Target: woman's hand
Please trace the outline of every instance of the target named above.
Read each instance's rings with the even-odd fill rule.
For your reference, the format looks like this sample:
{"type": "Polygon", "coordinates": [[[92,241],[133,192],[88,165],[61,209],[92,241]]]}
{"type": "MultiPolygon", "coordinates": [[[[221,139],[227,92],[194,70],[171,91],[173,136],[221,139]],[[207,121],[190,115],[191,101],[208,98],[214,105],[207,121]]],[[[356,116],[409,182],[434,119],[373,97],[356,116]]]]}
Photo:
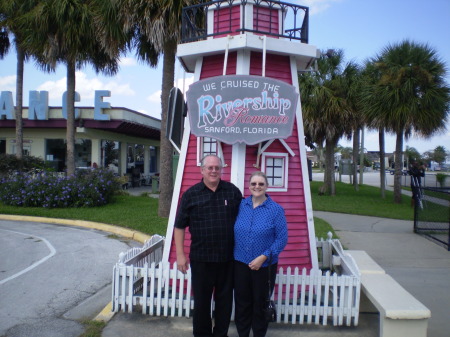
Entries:
{"type": "Polygon", "coordinates": [[[249,263],[249,268],[252,270],[259,270],[262,265],[267,259],[268,258],[264,255],[261,255],[259,256],[249,263]]]}

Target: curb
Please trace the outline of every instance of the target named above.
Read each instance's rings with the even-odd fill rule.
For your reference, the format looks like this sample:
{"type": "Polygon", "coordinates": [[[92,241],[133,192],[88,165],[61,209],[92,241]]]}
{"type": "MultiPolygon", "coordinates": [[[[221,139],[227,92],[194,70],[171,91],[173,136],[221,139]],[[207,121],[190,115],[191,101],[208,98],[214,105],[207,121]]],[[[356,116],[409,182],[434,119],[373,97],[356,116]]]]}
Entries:
{"type": "Polygon", "coordinates": [[[0,220],[25,221],[38,222],[42,222],[62,225],[75,226],[94,229],[119,235],[129,239],[143,243],[147,240],[151,238],[151,236],[138,231],[133,230],[113,225],[81,220],[71,220],[67,219],[51,218],[30,216],[8,215],[0,214],[0,220]]]}
{"type": "MultiPolygon", "coordinates": [[[[81,220],[74,220],[54,218],[39,217],[31,216],[9,215],[0,214],[0,220],[42,222],[70,226],[74,226],[94,229],[119,235],[126,238],[142,243],[143,243],[152,237],[151,236],[138,231],[133,230],[113,225],[81,220]]],[[[96,321],[102,321],[106,323],[110,321],[116,313],[112,311],[112,302],[109,302],[93,320],[96,321]]]]}

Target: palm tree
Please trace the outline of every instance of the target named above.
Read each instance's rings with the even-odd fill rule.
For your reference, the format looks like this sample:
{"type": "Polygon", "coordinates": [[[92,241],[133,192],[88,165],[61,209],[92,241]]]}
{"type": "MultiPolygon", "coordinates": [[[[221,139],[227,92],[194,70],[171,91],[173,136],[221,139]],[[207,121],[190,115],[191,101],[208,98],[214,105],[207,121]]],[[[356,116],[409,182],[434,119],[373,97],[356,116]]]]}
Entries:
{"type": "Polygon", "coordinates": [[[335,195],[334,169],[334,151],[340,138],[344,135],[351,136],[351,130],[352,112],[348,100],[349,90],[351,75],[354,71],[356,66],[353,62],[343,65],[344,55],[342,50],[329,50],[328,52],[324,52],[318,60],[318,67],[317,71],[299,75],[299,82],[303,114],[303,119],[305,130],[316,144],[322,144],[325,140],[325,172],[324,185],[321,189],[322,193],[326,193],[331,195],[335,195]]]}
{"type": "MultiPolygon", "coordinates": [[[[358,173],[356,163],[359,162],[358,157],[360,153],[360,133],[363,129],[365,125],[364,118],[362,112],[362,106],[359,99],[361,85],[363,80],[361,68],[356,64],[352,63],[347,66],[345,73],[345,86],[347,89],[347,102],[348,108],[351,114],[351,119],[350,119],[352,131],[353,143],[352,159],[353,161],[353,185],[355,190],[359,191],[359,186],[357,178],[358,173]]],[[[359,170],[361,179],[363,175],[363,170],[359,170]]]]}
{"type": "Polygon", "coordinates": [[[380,79],[369,86],[365,101],[366,114],[369,120],[375,121],[396,133],[395,167],[394,186],[394,203],[402,203],[401,187],[403,139],[409,137],[414,133],[425,138],[444,129],[448,114],[450,102],[450,88],[445,81],[446,69],[445,65],[439,58],[436,51],[428,45],[405,40],[397,44],[389,45],[383,49],[380,55],[376,57],[374,66],[380,71],[380,79]]]}
{"type": "MultiPolygon", "coordinates": [[[[363,79],[361,89],[359,96],[364,115],[366,111],[366,107],[370,107],[372,96],[372,87],[380,80],[381,74],[379,70],[375,65],[379,63],[377,59],[373,58],[366,61],[362,73],[363,79]]],[[[380,189],[381,197],[385,199],[386,181],[385,152],[385,125],[384,121],[378,118],[373,118],[373,112],[371,117],[365,116],[365,122],[369,129],[373,129],[378,130],[379,137],[380,167],[380,189]]]]}
{"type": "Polygon", "coordinates": [[[162,91],[161,96],[161,127],[160,166],[164,173],[160,177],[159,217],[169,217],[173,188],[173,174],[172,170],[173,150],[171,143],[166,137],[167,115],[169,94],[174,82],[174,76],[176,49],[181,37],[181,16],[183,7],[202,1],[188,0],[120,0],[126,30],[134,30],[134,45],[137,49],[137,56],[151,65],[156,65],[159,56],[163,53],[162,91]]]}
{"type": "Polygon", "coordinates": [[[118,60],[120,53],[124,51],[126,39],[124,32],[113,28],[120,25],[115,20],[117,16],[117,7],[113,6],[111,2],[107,2],[100,0],[48,0],[39,2],[32,10],[21,17],[20,24],[27,37],[25,44],[26,48],[31,51],[41,68],[47,71],[53,71],[58,63],[64,63],[67,68],[67,133],[66,137],[67,143],[67,175],[73,175],[75,171],[75,113],[74,101],[75,93],[75,71],[90,63],[97,73],[101,71],[108,75],[116,73],[118,69],[118,60]]]}
{"type": "Polygon", "coordinates": [[[16,104],[15,108],[16,152],[16,156],[20,161],[23,157],[23,122],[22,118],[23,102],[24,63],[28,58],[28,54],[25,49],[21,46],[21,42],[25,37],[21,31],[17,23],[17,18],[24,14],[36,5],[37,1],[31,0],[26,1],[20,0],[5,0],[0,3],[0,18],[1,25],[0,38],[0,58],[4,57],[8,51],[10,46],[9,37],[10,32],[14,37],[14,43],[16,50],[17,59],[16,78],[16,104]]]}

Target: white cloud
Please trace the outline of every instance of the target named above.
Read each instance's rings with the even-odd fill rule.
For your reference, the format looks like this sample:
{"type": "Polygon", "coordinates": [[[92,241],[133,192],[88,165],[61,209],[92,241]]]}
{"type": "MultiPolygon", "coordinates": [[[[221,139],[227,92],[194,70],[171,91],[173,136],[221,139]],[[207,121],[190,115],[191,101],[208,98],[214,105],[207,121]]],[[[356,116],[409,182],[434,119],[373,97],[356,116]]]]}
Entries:
{"type": "Polygon", "coordinates": [[[186,92],[191,84],[194,82],[194,77],[192,76],[185,78],[183,82],[183,79],[178,79],[176,83],[176,85],[181,91],[186,92]]]}
{"type": "Polygon", "coordinates": [[[159,90],[153,93],[148,96],[147,95],[147,100],[150,102],[156,103],[160,103],[161,101],[161,90],[159,90]]]}
{"type": "Polygon", "coordinates": [[[120,59],[120,66],[132,66],[137,65],[137,62],[135,58],[129,57],[125,57],[120,59]]]}
{"type": "Polygon", "coordinates": [[[322,12],[326,10],[334,3],[342,1],[343,0],[303,0],[300,4],[310,8],[310,15],[313,15],[322,12]]]}
{"type": "MultiPolygon", "coordinates": [[[[194,80],[194,79],[193,75],[184,79],[178,79],[176,82],[176,87],[185,92],[188,90],[190,84],[192,84],[194,80]]],[[[161,90],[159,90],[155,92],[146,97],[149,102],[156,103],[160,103],[161,99],[161,90]]]]}
{"type": "Polygon", "coordinates": [[[12,75],[8,76],[0,77],[0,91],[15,91],[16,81],[16,77],[15,75],[12,75]]]}
{"type": "MultiPolygon", "coordinates": [[[[111,94],[115,96],[134,96],[135,92],[131,88],[129,83],[120,83],[115,80],[107,82],[102,82],[98,77],[88,78],[84,72],[78,71],[76,74],[76,90],[80,95],[80,105],[93,105],[93,101],[95,90],[107,90],[111,91],[111,94]]],[[[47,81],[40,85],[37,90],[44,90],[49,92],[49,100],[51,105],[61,105],[62,94],[67,90],[67,81],[66,76],[60,79],[55,81],[47,81]]]]}
{"type": "Polygon", "coordinates": [[[144,114],[159,119],[161,119],[161,115],[158,109],[153,110],[159,112],[150,112],[146,110],[141,109],[137,111],[144,114]]]}

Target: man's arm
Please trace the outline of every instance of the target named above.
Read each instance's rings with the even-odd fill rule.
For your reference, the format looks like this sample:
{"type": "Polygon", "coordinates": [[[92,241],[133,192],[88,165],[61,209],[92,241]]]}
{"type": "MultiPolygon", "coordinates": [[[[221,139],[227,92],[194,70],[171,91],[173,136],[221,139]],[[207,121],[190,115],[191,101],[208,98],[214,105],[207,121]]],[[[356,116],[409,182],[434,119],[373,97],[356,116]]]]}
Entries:
{"type": "Polygon", "coordinates": [[[176,249],[177,261],[177,266],[178,270],[185,274],[188,268],[188,261],[184,252],[185,228],[181,229],[175,227],[174,230],[174,237],[176,249]]]}

